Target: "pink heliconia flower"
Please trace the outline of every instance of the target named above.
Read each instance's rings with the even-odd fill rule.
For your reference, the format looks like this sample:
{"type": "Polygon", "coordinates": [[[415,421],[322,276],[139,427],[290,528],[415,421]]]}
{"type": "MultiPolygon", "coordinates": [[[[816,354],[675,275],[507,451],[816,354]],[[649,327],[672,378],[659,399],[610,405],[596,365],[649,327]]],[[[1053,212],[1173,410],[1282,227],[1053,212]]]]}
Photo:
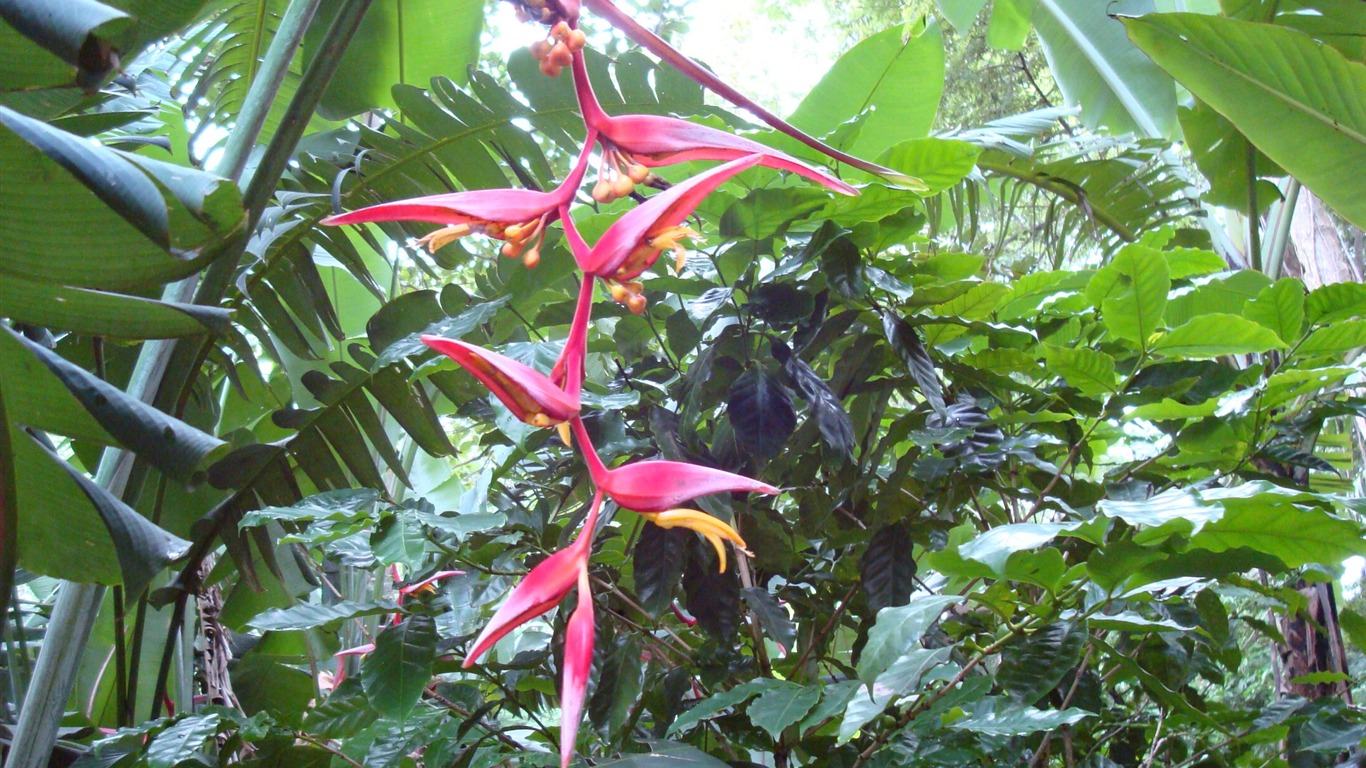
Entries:
{"type": "Polygon", "coordinates": [[[633,462],[614,469],[607,468],[598,456],[580,419],[575,417],[570,423],[595,485],[622,508],[641,513],[662,513],[674,510],[686,501],[711,494],[730,492],[777,494],[779,489],[763,482],[718,469],[678,461],[656,460],[633,462]]]}
{"type": "Polygon", "coordinates": [[[706,171],[653,196],[615,221],[592,249],[584,242],[569,218],[565,218],[566,237],[582,272],[607,280],[613,298],[638,313],[646,308],[641,284],[629,282],[652,266],[664,250],[673,250],[677,269],[682,269],[687,257],[682,241],[687,238],[699,238],[699,233],[683,224],[705,197],[729,178],[762,162],[760,155],[747,155],[706,171]]]}
{"type": "Polygon", "coordinates": [[[466,235],[481,234],[506,241],[501,252],[510,257],[520,256],[528,267],[534,267],[539,261],[540,247],[548,225],[559,218],[568,202],[572,200],[583,178],[595,139],[592,130],[576,164],[562,184],[551,192],[522,189],[488,189],[441,194],[384,203],[325,218],[322,224],[339,225],[396,221],[420,221],[446,225],[420,239],[416,242],[432,252],[466,235]]]}
{"type": "MultiPolygon", "coordinates": [[[[737,106],[750,112],[774,129],[835,160],[876,175],[914,192],[927,192],[928,188],[922,180],[842,152],[807,134],[759,105],[674,48],[653,32],[640,24],[620,9],[610,0],[583,0],[584,5],[646,49],[691,79],[737,106]]],[[[586,119],[589,108],[584,107],[586,119]]],[[[580,72],[575,69],[576,79],[580,72]]]]}
{"type": "Polygon", "coordinates": [[[562,600],[581,578],[586,578],[589,552],[602,498],[600,491],[593,499],[588,515],[577,539],[567,547],[556,552],[533,568],[510,594],[475,641],[461,665],[466,668],[472,666],[482,654],[515,628],[547,612],[562,600]]]}
{"type": "MultiPolygon", "coordinates": [[[[550,375],[546,375],[527,365],[492,351],[462,341],[431,335],[420,336],[424,344],[449,357],[473,374],[522,422],[539,427],[563,426],[579,412],[587,334],[593,290],[592,276],[584,276],[566,344],[550,375]]],[[[566,426],[562,433],[568,443],[566,426]]]]}
{"type": "Polygon", "coordinates": [[[758,155],[762,165],[799,174],[842,194],[857,195],[856,189],[826,172],[768,146],[724,131],[670,117],[643,115],[610,116],[603,111],[589,83],[582,53],[575,53],[573,59],[574,82],[582,114],[591,131],[598,133],[605,149],[598,182],[592,195],[601,202],[628,196],[635,184],[646,181],[649,168],[694,160],[731,160],[750,155],[758,155]]]}
{"type": "Polygon", "coordinates": [[[561,699],[561,722],[560,745],[561,767],[567,768],[573,756],[591,671],[595,640],[595,626],[593,606],[587,568],[579,572],[578,583],[578,603],[567,624],[565,637],[561,699]]]}

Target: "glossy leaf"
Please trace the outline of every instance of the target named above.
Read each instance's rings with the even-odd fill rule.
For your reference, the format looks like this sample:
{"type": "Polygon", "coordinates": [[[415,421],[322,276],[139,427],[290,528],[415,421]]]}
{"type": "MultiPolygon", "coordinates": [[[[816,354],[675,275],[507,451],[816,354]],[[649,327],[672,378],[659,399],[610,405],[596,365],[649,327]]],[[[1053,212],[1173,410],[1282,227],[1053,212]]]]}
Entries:
{"type": "Polygon", "coordinates": [[[936,138],[932,137],[901,142],[890,148],[881,159],[882,164],[920,179],[926,184],[927,190],[921,194],[932,195],[937,194],[959,183],[974,170],[977,158],[982,152],[981,148],[964,141],[936,138]]]}
{"type": "Polygon", "coordinates": [[[737,441],[744,450],[759,458],[772,459],[783,450],[796,427],[796,417],[789,394],[777,378],[762,368],[751,368],[731,385],[727,408],[737,441]]]}
{"type": "Polygon", "coordinates": [[[1289,278],[1285,278],[1264,289],[1243,308],[1243,316],[1273,331],[1285,344],[1292,344],[1299,340],[1304,326],[1306,300],[1302,282],[1289,278]]]}
{"type": "Polygon", "coordinates": [[[870,611],[876,614],[884,608],[904,605],[908,603],[913,590],[918,567],[914,557],[913,542],[904,524],[894,523],[878,529],[869,537],[867,547],[860,561],[861,580],[865,597],[870,611]]]}
{"type": "Polygon", "coordinates": [[[1084,629],[1070,622],[1053,622],[1032,635],[1018,637],[1004,649],[997,675],[999,683],[1019,701],[1027,705],[1034,705],[1074,672],[1086,638],[1084,629]]]}
{"type": "Polygon", "coordinates": [[[326,605],[303,603],[286,608],[271,609],[250,620],[247,625],[263,631],[300,631],[322,627],[335,626],[346,620],[369,616],[392,614],[400,609],[394,601],[362,602],[344,600],[326,605]]]}
{"type": "Polygon", "coordinates": [[[1180,326],[1160,336],[1152,346],[1153,351],[1168,355],[1180,356],[1188,358],[1206,358],[1227,355],[1258,353],[1285,348],[1286,344],[1270,329],[1237,315],[1213,313],[1197,316],[1180,326]]]}
{"type": "Polygon", "coordinates": [[[942,385],[932,359],[921,341],[915,328],[902,319],[891,313],[884,313],[883,318],[883,332],[893,349],[905,364],[916,382],[923,397],[937,413],[943,414],[946,408],[942,385]]]}
{"type": "Polygon", "coordinates": [[[309,733],[326,738],[342,738],[356,735],[378,718],[378,714],[370,705],[359,679],[351,677],[341,682],[328,696],[326,700],[309,710],[304,720],[304,727],[309,733]]]}
{"type": "Polygon", "coordinates": [[[785,655],[792,650],[796,641],[797,629],[789,614],[788,608],[781,603],[775,595],[760,587],[749,587],[742,591],[743,599],[753,613],[764,633],[780,646],[780,654],[785,655]]]}
{"type": "Polygon", "coordinates": [[[385,717],[402,718],[413,708],[431,678],[437,638],[434,622],[430,617],[417,615],[408,617],[398,624],[386,628],[376,638],[374,652],[365,658],[360,675],[366,695],[372,706],[385,717]]]}
{"type": "Polygon", "coordinates": [[[785,681],[774,681],[778,684],[768,687],[747,706],[746,714],[750,720],[769,734],[775,741],[780,738],[784,729],[800,721],[815,706],[821,695],[821,686],[805,686],[785,681]]]}
{"type": "Polygon", "coordinates": [[[949,607],[963,601],[962,597],[949,595],[915,596],[907,605],[882,609],[879,613],[858,662],[858,677],[866,685],[870,685],[904,653],[917,646],[927,630],[935,623],[942,612],[949,607]]]}
{"type": "Polygon", "coordinates": [[[1114,336],[1135,343],[1140,349],[1148,349],[1150,337],[1161,324],[1170,288],[1170,279],[1166,261],[1159,252],[1142,246],[1132,245],[1122,249],[1109,264],[1095,273],[1087,287],[1087,296],[1101,311],[1105,325],[1114,336]]]}
{"type": "Polygon", "coordinates": [[[1084,394],[1094,396],[1113,393],[1116,389],[1115,362],[1113,358],[1102,352],[1086,348],[1062,347],[1047,345],[1045,349],[1045,360],[1049,371],[1061,374],[1068,384],[1084,394]]]}

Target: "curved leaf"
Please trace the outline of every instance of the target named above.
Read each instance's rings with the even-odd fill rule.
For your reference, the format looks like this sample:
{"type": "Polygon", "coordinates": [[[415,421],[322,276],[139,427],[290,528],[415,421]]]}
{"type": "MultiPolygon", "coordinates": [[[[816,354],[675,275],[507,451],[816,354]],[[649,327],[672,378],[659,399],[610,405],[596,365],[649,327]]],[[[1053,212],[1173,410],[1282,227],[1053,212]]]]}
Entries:
{"type": "Polygon", "coordinates": [[[1366,65],[1349,61],[1336,50],[1292,29],[1225,18],[1192,14],[1155,14],[1124,21],[1134,43],[1196,96],[1230,120],[1249,141],[1355,225],[1366,226],[1366,196],[1361,195],[1360,168],[1366,167],[1366,65]]]}
{"type": "Polygon", "coordinates": [[[1209,358],[1224,355],[1259,353],[1285,348],[1286,344],[1270,329],[1240,316],[1222,313],[1197,315],[1184,324],[1160,336],[1152,346],[1153,351],[1190,358],[1209,358]]]}
{"type": "Polygon", "coordinates": [[[861,579],[869,610],[874,614],[887,607],[904,605],[910,601],[918,566],[914,558],[913,542],[904,524],[897,523],[879,528],[869,539],[867,548],[860,561],[861,579]]]}
{"type": "Polygon", "coordinates": [[[779,454],[795,430],[796,418],[789,395],[778,379],[762,368],[752,368],[735,381],[730,390],[727,409],[737,442],[743,449],[757,457],[771,459],[779,454]]]}
{"type": "Polygon", "coordinates": [[[298,631],[338,624],[346,620],[369,616],[391,614],[400,609],[394,601],[362,602],[344,600],[336,603],[324,605],[304,603],[285,608],[271,609],[251,619],[247,625],[265,631],[298,631]]]}
{"type": "MultiPolygon", "coordinates": [[[[11,444],[12,435],[5,403],[5,390],[0,379],[0,605],[9,605],[17,563],[18,517],[18,496],[15,457],[11,444]]],[[[0,627],[0,639],[5,631],[0,627]]]]}
{"type": "Polygon", "coordinates": [[[436,654],[437,636],[434,623],[430,617],[418,615],[409,617],[399,624],[387,628],[376,637],[374,652],[365,658],[360,675],[366,695],[374,709],[386,717],[403,718],[413,707],[432,676],[432,667],[436,654]]]}
{"type": "Polygon", "coordinates": [[[224,332],[230,323],[231,311],[222,308],[160,301],[139,297],[74,288],[29,280],[15,275],[7,275],[0,283],[0,314],[14,321],[91,335],[135,339],[171,338],[224,332]]]}
{"type": "Polygon", "coordinates": [[[1085,631],[1070,622],[1060,621],[1048,625],[1030,635],[1017,637],[1003,651],[997,673],[997,682],[1023,704],[1033,705],[1059,685],[1078,662],[1086,636],[1085,631]]]}
{"type": "Polygon", "coordinates": [[[0,3],[0,17],[8,26],[0,37],[0,90],[62,84],[63,80],[44,77],[39,73],[66,72],[68,81],[73,66],[76,83],[88,90],[96,89],[119,63],[119,53],[127,51],[134,23],[128,15],[95,0],[6,0],[0,3]],[[25,61],[50,54],[72,66],[56,67],[45,61],[36,65],[25,61]],[[19,64],[14,70],[8,67],[12,63],[19,64]]]}
{"type": "Polygon", "coordinates": [[[1168,299],[1170,280],[1167,262],[1159,251],[1139,245],[1129,245],[1120,250],[1110,264],[1095,273],[1087,287],[1087,297],[1102,311],[1102,318],[1107,328],[1115,337],[1133,342],[1141,349],[1147,349],[1152,335],[1161,325],[1168,299]]]}

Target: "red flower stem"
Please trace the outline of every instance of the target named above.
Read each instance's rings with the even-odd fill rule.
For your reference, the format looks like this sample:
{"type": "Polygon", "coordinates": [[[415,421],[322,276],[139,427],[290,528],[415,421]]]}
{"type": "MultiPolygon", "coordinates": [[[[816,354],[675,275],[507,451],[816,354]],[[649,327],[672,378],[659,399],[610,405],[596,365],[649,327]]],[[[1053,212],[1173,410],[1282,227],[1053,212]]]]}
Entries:
{"type": "Polygon", "coordinates": [[[574,416],[570,422],[574,435],[595,484],[599,489],[599,497],[601,493],[601,488],[607,483],[608,470],[602,462],[590,440],[580,416],[574,416]]]}

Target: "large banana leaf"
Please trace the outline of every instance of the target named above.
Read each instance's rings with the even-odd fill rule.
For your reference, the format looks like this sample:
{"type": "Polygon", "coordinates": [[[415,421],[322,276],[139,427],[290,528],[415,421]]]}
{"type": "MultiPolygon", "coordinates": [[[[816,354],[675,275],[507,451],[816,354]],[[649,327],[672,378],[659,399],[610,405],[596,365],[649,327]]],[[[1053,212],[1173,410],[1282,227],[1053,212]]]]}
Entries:
{"type": "Polygon", "coordinates": [[[1082,106],[1082,123],[1093,129],[1104,126],[1117,133],[1132,131],[1143,137],[1171,137],[1176,133],[1175,92],[1172,81],[1125,38],[1123,27],[1111,14],[1150,12],[1153,0],[1127,0],[1115,3],[1094,2],[1090,0],[1038,0],[1034,21],[1052,72],[1069,103],[1082,106]]]}
{"type": "Polygon", "coordinates": [[[1366,226],[1366,197],[1360,175],[1366,166],[1366,65],[1351,62],[1333,48],[1296,31],[1267,24],[1189,14],[1158,14],[1124,21],[1135,44],[1199,98],[1227,118],[1253,144],[1355,225],[1366,226]]]}

